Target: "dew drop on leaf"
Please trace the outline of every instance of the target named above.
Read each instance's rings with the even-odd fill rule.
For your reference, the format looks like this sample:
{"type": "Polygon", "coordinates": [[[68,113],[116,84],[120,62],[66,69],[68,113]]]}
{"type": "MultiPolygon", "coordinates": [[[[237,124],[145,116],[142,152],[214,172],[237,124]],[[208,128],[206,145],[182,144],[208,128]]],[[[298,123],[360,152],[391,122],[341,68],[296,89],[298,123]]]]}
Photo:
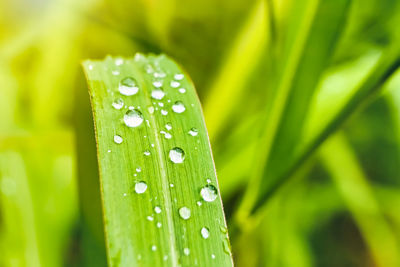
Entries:
{"type": "Polygon", "coordinates": [[[154,209],[154,210],[157,214],[161,213],[162,210],[161,209],[159,206],[156,206],[154,209]]]}
{"type": "Polygon", "coordinates": [[[150,156],[151,154],[152,153],[148,150],[146,150],[142,153],[146,156],[150,156]]]}
{"type": "Polygon", "coordinates": [[[124,104],[124,103],[123,99],[119,98],[117,100],[116,98],[112,104],[113,107],[118,110],[122,108],[124,104]]]}
{"type": "Polygon", "coordinates": [[[130,77],[125,77],[127,78],[122,79],[119,85],[119,92],[124,95],[129,96],[134,95],[138,93],[139,89],[137,82],[134,78],[130,77]]]}
{"type": "Polygon", "coordinates": [[[165,127],[168,131],[172,129],[172,127],[171,123],[167,123],[165,126],[165,127]]]}
{"type": "Polygon", "coordinates": [[[189,133],[189,135],[193,136],[197,136],[198,135],[198,131],[196,127],[195,129],[194,127],[190,129],[188,133],[189,133]]]}
{"type": "Polygon", "coordinates": [[[141,194],[144,193],[147,189],[147,184],[143,181],[139,181],[141,182],[137,182],[135,185],[135,191],[137,194],[141,194]]]}
{"type": "Polygon", "coordinates": [[[180,82],[176,81],[171,81],[170,85],[172,88],[176,88],[180,86],[180,82]]]}
{"type": "Polygon", "coordinates": [[[179,209],[179,214],[182,219],[187,220],[190,218],[191,214],[191,213],[190,209],[184,206],[179,209]]]}
{"type": "Polygon", "coordinates": [[[190,249],[188,248],[184,248],[184,250],[183,251],[186,256],[188,256],[190,253],[190,249]]]}
{"type": "Polygon", "coordinates": [[[161,89],[154,89],[153,91],[152,89],[151,96],[153,99],[160,100],[164,98],[165,94],[165,92],[161,89]]]}
{"type": "Polygon", "coordinates": [[[174,79],[177,80],[182,80],[184,78],[184,74],[178,73],[174,75],[174,79]]]}
{"type": "Polygon", "coordinates": [[[183,150],[177,146],[169,151],[169,156],[170,160],[174,163],[181,163],[183,162],[185,158],[185,154],[183,150]]]}
{"type": "Polygon", "coordinates": [[[209,202],[211,202],[215,200],[218,196],[217,190],[213,185],[209,184],[207,185],[201,189],[200,194],[204,201],[209,202]]]}
{"type": "Polygon", "coordinates": [[[151,249],[152,251],[156,251],[157,250],[157,246],[156,245],[152,245],[151,249]]]}
{"type": "Polygon", "coordinates": [[[153,84],[154,87],[159,88],[162,86],[162,81],[158,80],[156,81],[154,81],[153,84]]]}
{"type": "Polygon", "coordinates": [[[114,142],[117,144],[121,144],[123,142],[123,138],[122,137],[118,135],[114,135],[114,142]]]}
{"type": "Polygon", "coordinates": [[[187,91],[186,90],[185,88],[181,88],[177,90],[179,91],[179,92],[183,94],[187,91]]]}
{"type": "Polygon", "coordinates": [[[172,106],[172,110],[176,113],[181,113],[185,111],[185,107],[183,103],[180,101],[176,101],[172,106]]]}
{"type": "Polygon", "coordinates": [[[209,229],[205,227],[203,227],[200,232],[202,237],[205,239],[208,239],[210,234],[209,231],[209,229]]]}
{"type": "Polygon", "coordinates": [[[143,116],[141,112],[137,110],[133,109],[135,110],[128,110],[124,116],[124,120],[125,124],[129,127],[136,127],[142,124],[143,120],[143,116]]]}

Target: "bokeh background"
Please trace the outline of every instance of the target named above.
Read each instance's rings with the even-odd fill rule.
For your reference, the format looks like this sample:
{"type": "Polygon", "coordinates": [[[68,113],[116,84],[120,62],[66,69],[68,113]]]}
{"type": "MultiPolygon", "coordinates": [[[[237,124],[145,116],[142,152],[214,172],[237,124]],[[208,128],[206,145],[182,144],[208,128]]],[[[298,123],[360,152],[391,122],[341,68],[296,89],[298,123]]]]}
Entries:
{"type": "Polygon", "coordinates": [[[237,266],[369,266],[400,267],[400,100],[399,41],[400,3],[396,0],[246,0],[85,0],[0,0],[0,266],[106,266],[94,138],[87,91],[80,62],[88,58],[101,59],[108,55],[131,57],[137,52],[150,53],[166,53],[186,69],[193,80],[202,103],[214,154],[225,211],[231,230],[231,240],[234,259],[237,266]],[[262,191],[255,215],[250,218],[237,211],[246,195],[257,195],[250,186],[256,166],[264,165],[262,191]],[[278,130],[269,146],[264,141],[274,123],[278,123],[278,130]],[[286,111],[276,119],[272,110],[281,103],[286,111]],[[320,140],[306,153],[308,145],[313,143],[328,124],[328,129],[320,140]],[[285,88],[289,88],[288,102],[279,97],[285,88]]]}

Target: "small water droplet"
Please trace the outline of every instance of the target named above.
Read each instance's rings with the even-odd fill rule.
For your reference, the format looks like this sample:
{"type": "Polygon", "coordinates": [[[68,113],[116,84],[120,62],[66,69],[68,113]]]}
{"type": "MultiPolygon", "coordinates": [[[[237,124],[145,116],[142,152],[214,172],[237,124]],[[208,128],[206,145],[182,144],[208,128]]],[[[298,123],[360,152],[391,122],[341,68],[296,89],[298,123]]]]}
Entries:
{"type": "Polygon", "coordinates": [[[164,131],[160,131],[160,134],[163,134],[166,139],[171,139],[172,137],[173,136],[169,133],[164,131]]]}
{"type": "Polygon", "coordinates": [[[187,91],[186,90],[185,88],[181,88],[177,90],[179,91],[179,92],[183,94],[187,91]]]}
{"type": "Polygon", "coordinates": [[[152,216],[147,216],[147,220],[152,221],[154,220],[154,217],[152,216]]]}
{"type": "Polygon", "coordinates": [[[202,202],[201,201],[197,201],[197,205],[200,206],[202,205],[202,202]]]}
{"type": "Polygon", "coordinates": [[[183,251],[186,256],[188,256],[190,253],[190,249],[188,248],[184,248],[184,250],[183,251]]]}
{"type": "Polygon", "coordinates": [[[176,113],[181,113],[185,111],[185,107],[183,103],[180,101],[176,101],[172,106],[172,110],[176,113]]]}
{"type": "Polygon", "coordinates": [[[174,184],[171,183],[170,186],[172,189],[174,186],[174,184]]]}
{"type": "Polygon", "coordinates": [[[123,196],[126,197],[127,195],[127,193],[124,193],[123,196]]]}
{"type": "Polygon", "coordinates": [[[152,142],[151,147],[154,147],[154,144],[152,142]]]}
{"type": "Polygon", "coordinates": [[[106,151],[109,153],[112,151],[110,150],[106,151]]]}
{"type": "Polygon", "coordinates": [[[112,75],[116,76],[120,74],[119,70],[113,70],[112,73],[112,75]]]}
{"type": "Polygon", "coordinates": [[[185,154],[183,150],[177,146],[169,151],[169,156],[170,160],[174,163],[181,163],[183,162],[185,158],[185,154]]]}
{"type": "Polygon", "coordinates": [[[175,80],[182,80],[184,78],[184,74],[183,74],[177,73],[179,74],[175,74],[174,77],[175,80]]]}
{"type": "Polygon", "coordinates": [[[168,255],[164,255],[163,260],[166,261],[167,261],[168,257],[168,255]]]}
{"type": "Polygon", "coordinates": [[[89,70],[93,70],[93,65],[90,65],[88,66],[89,70]]]}
{"type": "Polygon", "coordinates": [[[194,127],[190,129],[188,133],[189,135],[193,136],[197,136],[198,134],[198,129],[194,127]]]}
{"type": "Polygon", "coordinates": [[[148,109],[149,113],[152,114],[154,113],[154,107],[153,106],[149,106],[148,109]]]}
{"type": "Polygon", "coordinates": [[[215,255],[213,254],[211,254],[211,258],[214,259],[215,259],[215,255]]]}
{"type": "Polygon", "coordinates": [[[166,77],[166,74],[162,72],[154,72],[153,75],[155,78],[162,78],[166,77]]]}
{"type": "Polygon", "coordinates": [[[162,80],[156,80],[158,81],[154,81],[153,84],[154,87],[159,88],[162,86],[162,80]]]}
{"type": "Polygon", "coordinates": [[[135,185],[135,191],[137,194],[141,194],[144,193],[147,189],[147,184],[143,181],[139,181],[141,182],[137,182],[135,185]]]}
{"type": "Polygon", "coordinates": [[[165,94],[165,92],[161,89],[154,89],[153,91],[152,89],[151,96],[153,99],[160,100],[164,98],[165,94]]]}
{"type": "Polygon", "coordinates": [[[231,253],[231,248],[228,238],[225,238],[223,241],[223,249],[226,254],[230,255],[231,253]]]}
{"type": "Polygon", "coordinates": [[[143,120],[143,116],[141,112],[137,110],[128,110],[124,116],[124,120],[125,124],[129,127],[136,127],[142,124],[143,120]]]}
{"type": "Polygon", "coordinates": [[[150,156],[151,154],[152,153],[148,150],[146,150],[142,153],[146,156],[150,156]]]}
{"type": "Polygon", "coordinates": [[[211,202],[215,200],[218,196],[218,194],[217,190],[213,185],[209,184],[207,185],[201,189],[200,194],[202,196],[203,200],[207,202],[211,202]]]}
{"type": "Polygon", "coordinates": [[[154,209],[154,210],[157,214],[161,213],[162,210],[161,209],[159,206],[156,206],[154,209]]]}
{"type": "Polygon", "coordinates": [[[113,107],[118,110],[122,108],[124,104],[124,103],[123,99],[119,98],[117,98],[117,100],[116,98],[112,104],[113,107]]]}
{"type": "Polygon", "coordinates": [[[139,89],[137,82],[134,78],[130,77],[125,77],[127,78],[122,79],[119,85],[119,92],[124,95],[129,96],[134,95],[138,93],[139,89]]]}
{"type": "Polygon", "coordinates": [[[210,181],[212,180],[208,179],[205,181],[209,184],[212,182],[210,181]]]}
{"type": "Polygon", "coordinates": [[[167,111],[163,109],[162,108],[161,113],[162,115],[166,116],[168,113],[168,111],[167,111]]]}
{"type": "Polygon", "coordinates": [[[208,239],[210,234],[209,231],[209,229],[205,227],[204,226],[201,230],[201,234],[204,239],[208,239]]]}
{"type": "Polygon", "coordinates": [[[123,138],[122,137],[118,135],[114,135],[114,142],[118,144],[121,144],[123,142],[123,138]]]}
{"type": "Polygon", "coordinates": [[[170,85],[172,88],[176,88],[180,86],[180,82],[176,81],[171,81],[170,85]]]}
{"type": "Polygon", "coordinates": [[[162,226],[162,224],[163,223],[159,222],[156,224],[157,228],[161,228],[162,226]]]}
{"type": "Polygon", "coordinates": [[[156,251],[157,250],[157,246],[156,245],[152,245],[151,249],[152,251],[156,251]]]}
{"type": "Polygon", "coordinates": [[[167,123],[165,126],[165,127],[168,131],[172,129],[172,127],[171,123],[167,123]]]}
{"type": "Polygon", "coordinates": [[[186,220],[190,218],[191,213],[190,209],[184,206],[179,209],[179,214],[182,219],[186,220]]]}
{"type": "Polygon", "coordinates": [[[157,104],[161,107],[164,107],[164,103],[160,102],[157,104]]]}
{"type": "Polygon", "coordinates": [[[225,234],[227,233],[227,228],[226,227],[222,225],[221,227],[220,225],[220,231],[225,234]]]}
{"type": "Polygon", "coordinates": [[[136,172],[141,172],[141,168],[139,167],[137,167],[136,170],[136,172]]]}

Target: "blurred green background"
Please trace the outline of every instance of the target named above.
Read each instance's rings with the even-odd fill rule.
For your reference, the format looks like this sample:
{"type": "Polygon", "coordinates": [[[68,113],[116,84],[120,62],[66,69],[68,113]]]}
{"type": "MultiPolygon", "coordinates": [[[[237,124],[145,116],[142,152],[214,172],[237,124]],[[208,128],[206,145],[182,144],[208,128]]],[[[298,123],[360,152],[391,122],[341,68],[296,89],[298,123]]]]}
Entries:
{"type": "Polygon", "coordinates": [[[88,58],[104,58],[107,54],[131,57],[137,52],[152,53],[166,53],[186,69],[193,80],[202,103],[215,159],[220,188],[228,221],[234,259],[237,266],[400,266],[400,74],[398,70],[400,59],[400,4],[398,0],[267,0],[263,1],[213,0],[86,0],[1,0],[0,8],[0,266],[106,266],[94,140],[88,95],[80,62],[88,58]]]}

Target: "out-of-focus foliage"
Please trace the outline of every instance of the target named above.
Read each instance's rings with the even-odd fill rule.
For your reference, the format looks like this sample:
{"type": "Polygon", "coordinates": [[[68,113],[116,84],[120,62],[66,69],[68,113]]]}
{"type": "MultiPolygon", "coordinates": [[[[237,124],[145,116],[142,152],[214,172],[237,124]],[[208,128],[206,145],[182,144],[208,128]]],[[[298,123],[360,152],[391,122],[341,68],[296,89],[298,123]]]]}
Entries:
{"type": "Polygon", "coordinates": [[[93,131],[87,94],[80,63],[85,58],[103,58],[108,54],[130,57],[137,52],[164,52],[179,62],[192,78],[204,108],[230,231],[235,265],[241,266],[399,266],[400,260],[400,75],[398,71],[400,44],[400,2],[396,0],[270,0],[258,1],[205,0],[201,1],[153,0],[42,0],[4,0],[0,5],[0,266],[105,266],[105,251],[93,131]]]}

